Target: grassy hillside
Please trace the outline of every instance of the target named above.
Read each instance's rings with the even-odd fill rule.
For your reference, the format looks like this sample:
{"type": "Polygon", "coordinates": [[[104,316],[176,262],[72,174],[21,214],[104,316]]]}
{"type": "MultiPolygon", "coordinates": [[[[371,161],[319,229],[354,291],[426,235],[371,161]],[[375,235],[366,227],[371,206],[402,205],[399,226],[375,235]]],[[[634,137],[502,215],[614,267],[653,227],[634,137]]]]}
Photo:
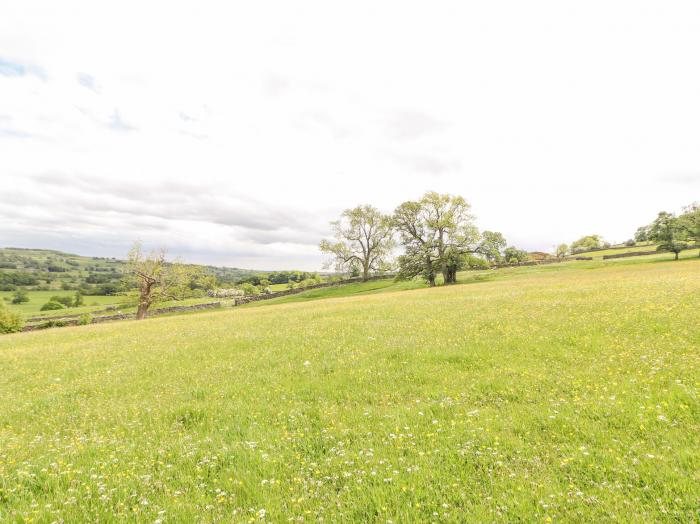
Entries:
{"type": "Polygon", "coordinates": [[[580,256],[588,257],[592,257],[595,259],[601,258],[606,255],[614,255],[626,253],[652,251],[656,249],[656,245],[651,243],[644,243],[634,246],[618,246],[605,249],[583,252],[578,253],[569,256],[569,258],[582,257],[580,256]]]}
{"type": "Polygon", "coordinates": [[[384,291],[303,303],[278,304],[195,315],[0,336],[0,521],[279,522],[291,519],[334,522],[525,521],[694,521],[700,496],[700,324],[700,261],[688,258],[678,262],[654,261],[573,263],[499,271],[471,285],[397,292],[384,291]]]}
{"type": "MultiPolygon", "coordinates": [[[[116,285],[122,279],[126,263],[122,259],[83,256],[50,250],[11,248],[0,248],[0,285],[6,280],[11,285],[9,276],[20,274],[33,278],[33,282],[29,284],[19,284],[18,288],[37,290],[47,290],[76,289],[84,285],[96,289],[106,284],[116,285]]],[[[225,267],[203,266],[206,271],[224,282],[233,282],[245,277],[267,273],[259,271],[225,267]]]]}

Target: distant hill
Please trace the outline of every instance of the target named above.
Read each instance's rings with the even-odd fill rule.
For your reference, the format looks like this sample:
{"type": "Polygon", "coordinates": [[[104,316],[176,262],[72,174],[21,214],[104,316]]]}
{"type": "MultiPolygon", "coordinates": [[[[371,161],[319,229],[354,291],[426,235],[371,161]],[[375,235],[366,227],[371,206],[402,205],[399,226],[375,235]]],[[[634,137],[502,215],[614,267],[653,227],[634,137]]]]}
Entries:
{"type": "MultiPolygon", "coordinates": [[[[55,250],[18,248],[0,248],[0,291],[9,291],[19,288],[37,290],[55,290],[90,289],[94,294],[107,295],[118,292],[125,268],[126,261],[114,258],[82,256],[55,250]]],[[[208,273],[216,276],[219,283],[233,283],[254,275],[268,274],[271,272],[235,268],[208,266],[201,266],[208,273]]]]}

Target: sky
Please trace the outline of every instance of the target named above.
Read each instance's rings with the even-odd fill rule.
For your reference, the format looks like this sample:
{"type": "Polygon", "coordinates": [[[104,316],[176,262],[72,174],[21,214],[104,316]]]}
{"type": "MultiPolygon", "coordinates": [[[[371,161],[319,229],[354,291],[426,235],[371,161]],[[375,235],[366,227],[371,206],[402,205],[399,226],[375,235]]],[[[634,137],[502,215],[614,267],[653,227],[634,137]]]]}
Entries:
{"type": "Polygon", "coordinates": [[[541,1],[331,2],[141,1],[97,2],[20,0],[0,3],[0,246],[51,248],[86,255],[124,257],[135,239],[192,262],[260,269],[320,269],[324,260],[317,243],[330,234],[329,222],[347,208],[367,203],[389,213],[402,201],[419,198],[427,189],[461,195],[471,203],[479,228],[501,231],[511,244],[530,250],[548,250],[587,234],[599,234],[610,241],[624,241],[662,210],[677,211],[700,197],[700,1],[541,1]]]}

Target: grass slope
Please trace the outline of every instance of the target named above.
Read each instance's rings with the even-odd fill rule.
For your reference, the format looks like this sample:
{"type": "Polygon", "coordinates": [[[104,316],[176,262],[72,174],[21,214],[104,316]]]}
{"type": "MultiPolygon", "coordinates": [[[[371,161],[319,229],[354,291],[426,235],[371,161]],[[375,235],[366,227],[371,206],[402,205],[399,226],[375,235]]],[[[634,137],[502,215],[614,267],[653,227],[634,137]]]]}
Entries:
{"type": "Polygon", "coordinates": [[[515,268],[473,285],[355,296],[202,314],[4,336],[0,341],[0,521],[209,522],[315,520],[355,522],[574,521],[693,521],[700,496],[700,323],[700,261],[688,259],[679,262],[562,264],[545,268],[515,268]]]}

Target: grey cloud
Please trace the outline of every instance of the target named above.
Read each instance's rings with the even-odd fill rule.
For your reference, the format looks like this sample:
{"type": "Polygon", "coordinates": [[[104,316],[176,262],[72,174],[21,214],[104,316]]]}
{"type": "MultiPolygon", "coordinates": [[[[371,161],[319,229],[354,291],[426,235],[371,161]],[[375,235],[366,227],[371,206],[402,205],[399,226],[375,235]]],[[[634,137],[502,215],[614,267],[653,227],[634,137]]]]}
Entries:
{"type": "Polygon", "coordinates": [[[123,120],[119,111],[115,109],[107,125],[111,129],[115,131],[124,132],[135,130],[136,128],[123,120]]]}
{"type": "Polygon", "coordinates": [[[400,140],[407,140],[414,139],[441,131],[447,127],[445,123],[424,113],[411,111],[401,111],[393,114],[387,121],[387,130],[389,135],[393,138],[400,140]]]}
{"type": "Polygon", "coordinates": [[[4,128],[0,127],[0,138],[16,138],[20,139],[31,138],[38,138],[38,135],[36,135],[16,129],[8,128],[4,128]]]}
{"type": "Polygon", "coordinates": [[[0,76],[13,77],[35,76],[43,80],[46,80],[46,74],[43,68],[30,63],[28,63],[16,60],[12,60],[0,57],[0,76]]]}
{"type": "MultiPolygon", "coordinates": [[[[253,230],[245,233],[250,239],[267,243],[282,241],[288,233],[280,233],[291,230],[308,231],[311,221],[308,215],[298,210],[275,207],[259,200],[231,195],[222,195],[220,191],[180,182],[167,182],[156,184],[147,182],[127,183],[111,180],[99,180],[83,175],[68,175],[61,173],[46,173],[29,177],[42,189],[41,193],[48,202],[59,202],[70,209],[81,209],[99,212],[110,212],[140,217],[153,217],[165,220],[180,220],[210,223],[247,230],[253,230]]],[[[309,240],[306,235],[295,239],[309,240]]]]}
{"type": "Polygon", "coordinates": [[[76,75],[76,79],[80,85],[96,93],[100,93],[100,89],[94,77],[91,75],[84,73],[79,73],[76,75]]]}

